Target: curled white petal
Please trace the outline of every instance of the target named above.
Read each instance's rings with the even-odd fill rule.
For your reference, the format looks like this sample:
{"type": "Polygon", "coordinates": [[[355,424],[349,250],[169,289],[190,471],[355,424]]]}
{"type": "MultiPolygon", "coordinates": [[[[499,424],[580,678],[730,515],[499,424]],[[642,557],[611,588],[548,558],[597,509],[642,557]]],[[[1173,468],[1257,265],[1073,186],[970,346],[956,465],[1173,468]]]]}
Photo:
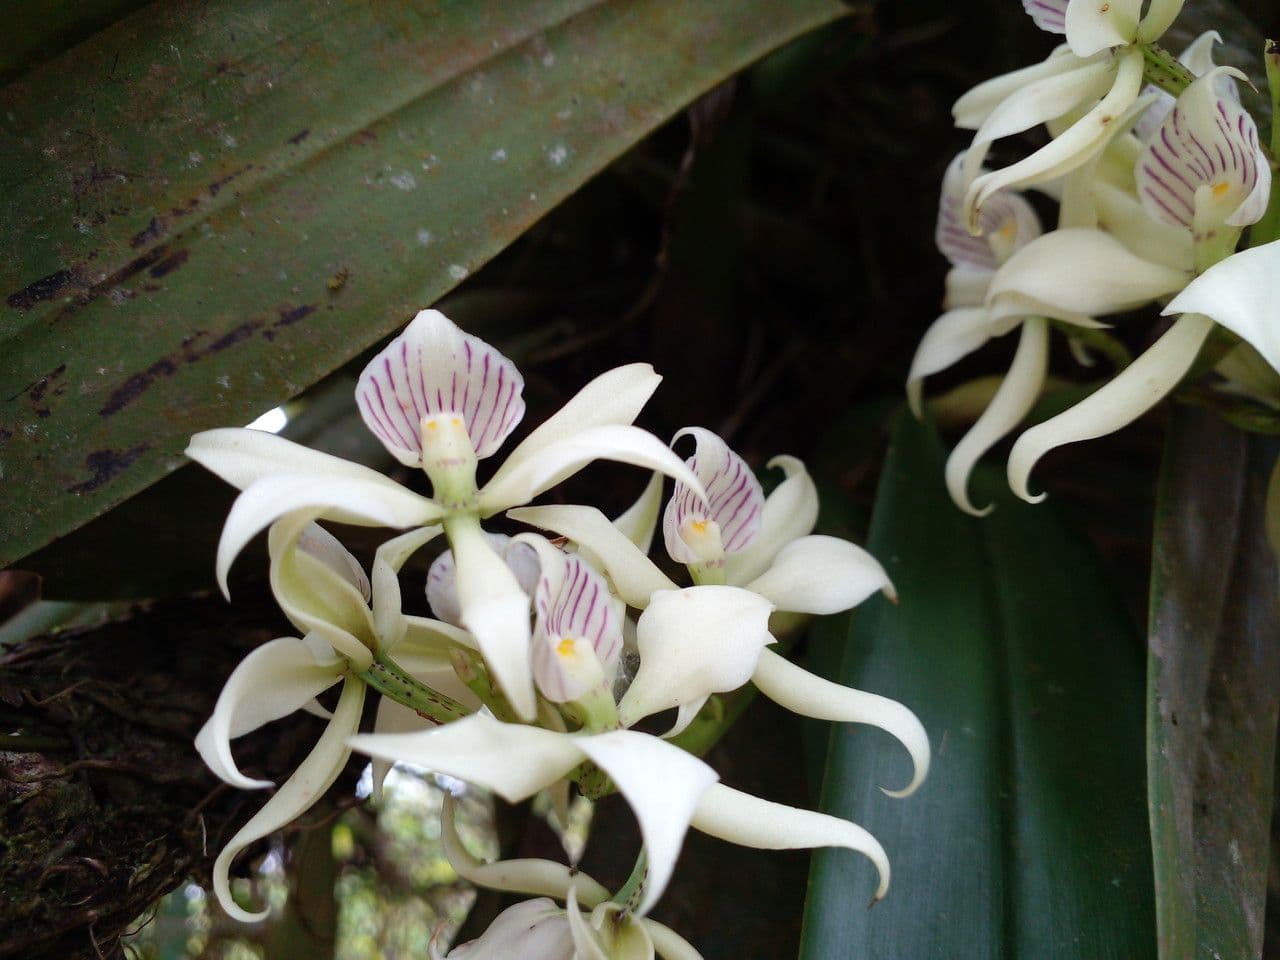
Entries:
{"type": "Polygon", "coordinates": [[[945,287],[942,307],[946,310],[968,307],[978,307],[984,305],[991,278],[995,271],[991,268],[978,268],[962,265],[949,270],[944,280],[945,287]]]}
{"type": "MultiPolygon", "coordinates": [[[[1031,129],[1068,113],[1080,105],[1098,99],[1110,88],[1113,74],[1113,64],[1101,61],[1079,63],[1073,70],[1035,81],[1013,93],[995,107],[977,130],[971,145],[964,155],[961,178],[962,189],[966,189],[978,175],[991,145],[995,140],[1031,129]]],[[[971,222],[969,216],[961,216],[961,225],[971,222]]],[[[964,193],[957,207],[964,208],[964,193]]],[[[979,265],[994,266],[994,262],[979,265]]]]}
{"type": "Polygon", "coordinates": [[[357,560],[333,534],[317,524],[311,522],[301,532],[296,541],[298,549],[319,561],[350,584],[359,592],[366,603],[371,600],[372,588],[369,578],[357,560]]]}
{"type": "Polygon", "coordinates": [[[783,547],[768,570],[759,577],[745,585],[745,589],[759,594],[781,611],[814,614],[829,614],[851,609],[879,589],[893,597],[893,588],[882,566],[866,551],[840,538],[822,535],[811,535],[796,540],[783,547]]]}
{"type": "Polygon", "coordinates": [[[977,226],[977,212],[990,196],[1000,190],[1019,185],[1039,184],[1063,175],[1086,161],[1111,138],[1113,124],[1136,100],[1140,91],[1143,72],[1143,56],[1140,50],[1129,50],[1120,54],[1115,81],[1103,99],[1067,130],[1048,144],[1017,163],[978,177],[969,188],[966,204],[971,225],[977,226]]]}
{"type": "Polygon", "coordinates": [[[1043,386],[1047,368],[1049,342],[1047,321],[1042,317],[1027,318],[1023,326],[1018,347],[1008,372],[986,409],[949,455],[945,469],[945,479],[948,491],[958,507],[971,515],[980,516],[990,513],[991,505],[981,508],[975,507],[969,497],[968,482],[974,466],[987,451],[1008,434],[1026,417],[1037,399],[1043,386]]]}
{"type": "Polygon", "coordinates": [[[521,507],[508,511],[507,517],[564,536],[588,551],[611,580],[619,597],[631,607],[642,608],[648,604],[650,596],[656,591],[676,589],[676,585],[620,530],[596,508],[578,505],[521,507]]]}
{"type": "Polygon", "coordinates": [[[817,521],[819,502],[816,488],[802,461],[789,455],[777,455],[766,464],[771,469],[782,469],[785,479],[766,497],[760,528],[755,540],[744,549],[726,558],[724,569],[726,581],[734,585],[740,585],[758,577],[772,564],[779,551],[789,543],[810,533],[817,521]]]}
{"type": "Polygon", "coordinates": [[[643,917],[661,895],[670,877],[691,817],[705,792],[719,777],[705,762],[653,736],[629,730],[620,730],[594,736],[581,736],[574,739],[579,748],[610,776],[630,805],[638,821],[648,858],[648,872],[636,913],[643,917]]]}
{"type": "Polygon", "coordinates": [[[649,936],[657,955],[664,960],[703,960],[702,955],[682,937],[670,928],[648,918],[642,918],[640,922],[649,936]]]}
{"type": "Polygon", "coordinates": [[[287,824],[312,806],[328,789],[341,772],[350,754],[347,740],[358,727],[366,689],[362,681],[348,678],[344,685],[332,718],[315,747],[293,774],[252,818],[232,837],[215,861],[212,873],[214,891],[221,906],[231,917],[242,922],[255,922],[266,918],[268,911],[255,914],[241,909],[231,897],[229,874],[231,863],[246,847],[287,824]]]}
{"type": "Polygon", "coordinates": [[[952,109],[953,118],[957,127],[975,131],[999,104],[1018,91],[1039,80],[1074,70],[1079,67],[1079,60],[1070,54],[1069,48],[1064,44],[1057,48],[1043,61],[1034,65],[994,77],[972,88],[957,100],[952,109]]]}
{"type": "Polygon", "coordinates": [[[1184,315],[1149,348],[1113,379],[1068,410],[1026,431],[1015,443],[1008,464],[1008,477],[1011,490],[1025,501],[1039,502],[1045,495],[1032,496],[1028,488],[1029,476],[1036,463],[1048,452],[1064,444],[1097,438],[1119,430],[1149,410],[1175,387],[1190,368],[1212,327],[1212,321],[1199,314],[1189,313],[1184,315]]]}
{"type": "MultiPolygon", "coordinates": [[[[335,570],[333,565],[298,547],[299,539],[308,532],[320,529],[310,521],[311,512],[289,514],[272,524],[268,540],[270,559],[270,581],[273,594],[282,611],[301,632],[321,637],[350,661],[357,672],[367,669],[372,660],[371,650],[374,645],[374,625],[367,602],[350,578],[335,570]]],[[[355,564],[355,559],[346,554],[350,563],[355,564]]]]}
{"type": "MultiPolygon", "coordinates": [[[[548,898],[540,898],[515,904],[501,912],[478,939],[453,947],[444,960],[510,960],[515,957],[524,960],[574,960],[575,946],[565,911],[548,898]]],[[[432,947],[434,957],[439,957],[432,947]]]]}
{"type": "Polygon", "coordinates": [[[1167,315],[1181,312],[1203,314],[1249,343],[1274,368],[1280,372],[1280,323],[1276,323],[1276,308],[1280,301],[1280,241],[1273,242],[1238,252],[1211,267],[1193,281],[1169,303],[1163,312],[1167,315]]]}
{"type": "Polygon", "coordinates": [[[288,637],[270,641],[250,652],[231,674],[219,696],[213,712],[196,737],[195,746],[209,768],[222,780],[241,789],[272,787],[272,782],[245,777],[239,770],[231,754],[230,741],[303,707],[315,696],[341,679],[346,669],[346,660],[331,654],[327,657],[319,646],[296,638],[288,637]]]}
{"type": "Polygon", "coordinates": [[[863,723],[880,728],[898,739],[910,754],[913,764],[913,776],[905,788],[894,791],[881,788],[892,797],[906,797],[917,789],[928,773],[931,751],[927,733],[915,714],[903,704],[888,698],[831,682],[806,671],[770,650],[764,650],[752,678],[759,691],[792,712],[826,721],[863,723]]]}
{"type": "Polygon", "coordinates": [[[609,425],[630,425],[663,379],[648,364],[637,363],[622,366],[601,374],[585,386],[558,411],[536,429],[511,452],[493,476],[491,483],[501,486],[509,475],[525,468],[527,461],[554,445],[592,428],[609,425]]]}
{"type": "Polygon", "coordinates": [[[918,419],[923,413],[922,395],[924,378],[946,369],[993,338],[1009,332],[1021,322],[1020,316],[995,317],[983,306],[951,309],[936,319],[927,330],[916,350],[907,378],[907,391],[910,407],[918,419]]]}
{"type": "Polygon", "coordinates": [[[1150,0],[1147,10],[1140,23],[1136,38],[1139,43],[1149,43],[1159,39],[1175,21],[1184,4],[1184,0],[1150,0]]]}
{"type": "Polygon", "coordinates": [[[611,460],[661,472],[701,491],[701,485],[693,474],[669,448],[654,436],[638,428],[624,425],[604,425],[590,428],[551,443],[530,454],[510,471],[500,471],[481,489],[478,505],[486,516],[529,501],[598,459],[611,460]]]}
{"type": "Polygon", "coordinates": [[[318,478],[342,478],[362,481],[391,490],[403,490],[400,486],[382,474],[365,466],[314,450],[273,434],[244,428],[221,428],[194,434],[185,454],[229,483],[243,490],[253,483],[264,478],[283,474],[306,475],[318,478]]]}
{"type": "Polygon", "coordinates": [[[890,870],[888,858],[879,842],[863,828],[837,817],[767,801],[717,783],[707,789],[692,819],[692,825],[701,832],[743,846],[773,850],[839,846],[862,853],[872,861],[880,876],[875,898],[882,899],[889,888],[890,870]]]}
{"type": "Polygon", "coordinates": [[[639,670],[619,705],[619,713],[627,727],[644,716],[741,687],[754,672],[761,650],[775,639],[768,633],[768,620],[773,604],[752,591],[726,586],[696,586],[682,590],[656,592],[637,622],[637,645],[641,659],[639,670]]]}
{"type": "Polygon", "coordinates": [[[254,482],[240,494],[228,515],[218,547],[217,560],[217,578],[224,595],[229,595],[226,579],[230,566],[243,547],[258,533],[286,513],[307,510],[320,517],[350,524],[401,528],[426,524],[440,517],[442,510],[429,500],[395,484],[376,483],[352,477],[317,477],[299,474],[281,474],[265,477],[254,482]]]}
{"type": "MultiPolygon", "coordinates": [[[[439,620],[456,627],[461,626],[461,607],[457,589],[457,571],[453,550],[442,551],[432,563],[428,571],[426,586],[426,597],[433,612],[439,620]]],[[[528,544],[520,543],[505,534],[485,532],[484,536],[492,550],[502,558],[526,594],[531,597],[538,581],[539,571],[537,559],[528,544]]]]}
{"type": "Polygon", "coordinates": [[[1182,289],[1190,278],[1186,272],[1146,260],[1133,253],[1113,237],[1099,230],[1072,228],[1052,232],[1036,239],[1013,255],[997,272],[989,287],[988,302],[994,307],[1004,298],[1015,295],[1027,298],[1040,306],[1047,315],[1070,320],[1076,315],[1097,316],[1131,309],[1182,289]]]}
{"type": "Polygon", "coordinates": [[[564,776],[581,761],[583,754],[571,737],[533,726],[502,723],[489,715],[479,713],[421,733],[355,736],[351,740],[352,749],[370,756],[411,763],[486,787],[514,803],[525,799],[564,776]]]}

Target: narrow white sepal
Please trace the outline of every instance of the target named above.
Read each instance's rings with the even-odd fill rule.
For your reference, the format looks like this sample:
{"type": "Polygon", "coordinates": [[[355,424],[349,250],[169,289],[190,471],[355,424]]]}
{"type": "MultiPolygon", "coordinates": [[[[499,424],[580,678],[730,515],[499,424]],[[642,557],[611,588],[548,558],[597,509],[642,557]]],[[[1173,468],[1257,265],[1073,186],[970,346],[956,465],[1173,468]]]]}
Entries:
{"type": "Polygon", "coordinates": [[[494,678],[522,720],[531,721],[537,713],[531,659],[530,599],[504,560],[495,552],[476,522],[451,523],[447,527],[455,562],[461,623],[473,636],[494,678]]]}
{"type": "Polygon", "coordinates": [[[319,478],[300,474],[284,474],[266,477],[253,483],[240,494],[228,515],[218,547],[216,569],[218,582],[225,596],[229,596],[226,578],[233,560],[256,534],[287,513],[309,510],[311,518],[317,516],[344,523],[401,528],[426,524],[442,516],[442,510],[431,501],[397,485],[388,486],[350,477],[319,478]]]}
{"type": "Polygon", "coordinates": [[[982,508],[975,507],[969,497],[968,488],[969,478],[977,461],[1021,422],[1032,408],[1043,386],[1047,369],[1049,341],[1047,320],[1033,316],[1024,322],[1017,350],[1008,372],[986,409],[949,455],[944,471],[946,486],[953,500],[960,509],[974,516],[984,516],[994,508],[989,504],[982,508]]]}
{"type": "Polygon", "coordinates": [[[271,433],[243,428],[219,428],[198,433],[193,436],[185,452],[187,456],[232,485],[243,490],[260,479],[285,474],[305,475],[316,478],[347,479],[362,481],[391,490],[402,490],[399,485],[382,474],[365,466],[311,449],[271,433]]]}
{"type": "Polygon", "coordinates": [[[212,772],[225,782],[242,790],[272,787],[272,781],[249,779],[239,771],[231,754],[230,741],[302,708],[317,695],[341,679],[346,667],[345,659],[335,656],[327,658],[318,657],[316,646],[291,636],[270,641],[250,652],[234,670],[221,691],[212,714],[195,738],[196,749],[212,772]]]}
{"type": "Polygon", "coordinates": [[[764,650],[751,680],[763,694],[794,713],[826,721],[860,723],[875,726],[894,736],[907,750],[913,762],[913,775],[907,786],[900,790],[880,789],[891,797],[906,797],[916,791],[928,773],[931,751],[927,732],[915,714],[903,704],[888,698],[831,682],[806,671],[770,650],[764,650]]]}
{"type": "Polygon", "coordinates": [[[566,902],[566,918],[572,939],[574,951],[572,960],[609,960],[593,931],[579,910],[575,891],[570,890],[566,902]]]}
{"type": "Polygon", "coordinates": [[[1113,379],[1068,410],[1026,431],[1015,443],[1008,462],[1008,481],[1014,493],[1028,502],[1040,502],[1045,494],[1031,495],[1028,488],[1029,476],[1036,463],[1048,452],[1064,444],[1092,439],[1117,431],[1148,411],[1174,388],[1191,367],[1212,327],[1212,321],[1200,314],[1186,313],[1151,346],[1113,379]]]}
{"type": "Polygon", "coordinates": [[[314,748],[293,774],[267,802],[231,839],[217,857],[212,872],[214,892],[221,906],[232,918],[245,923],[258,922],[270,912],[265,910],[256,914],[243,910],[233,900],[230,889],[229,872],[231,864],[241,851],[253,843],[287,824],[313,805],[328,789],[337,778],[351,753],[346,741],[359,726],[366,687],[359,679],[347,678],[332,719],[314,748]]]}
{"type": "Polygon", "coordinates": [[[952,115],[957,128],[969,130],[977,130],[994,109],[1007,98],[1022,89],[1044,78],[1054,76],[1079,68],[1079,60],[1071,55],[1068,47],[1063,44],[1058,47],[1042,62],[991,78],[970,89],[956,101],[952,108],[952,115]]]}
{"type": "Polygon", "coordinates": [[[889,597],[894,595],[892,584],[882,566],[866,551],[845,540],[823,535],[810,535],[793,541],[780,550],[769,569],[759,577],[745,585],[744,589],[761,595],[780,611],[823,615],[851,609],[877,590],[883,590],[889,597]]]}
{"type": "Polygon", "coordinates": [[[773,604],[754,592],[735,587],[710,585],[656,593],[637,623],[637,646],[641,659],[640,668],[618,707],[624,726],[630,726],[643,717],[743,686],[754,671],[762,648],[775,641],[768,631],[768,620],[773,604]]]}
{"type": "Polygon", "coordinates": [[[691,817],[705,792],[719,777],[707,764],[680,749],[652,736],[631,730],[619,730],[598,735],[573,738],[578,747],[610,777],[631,806],[639,824],[648,858],[648,871],[636,914],[644,916],[661,895],[670,877],[691,817]]]}
{"type": "Polygon", "coordinates": [[[647,363],[635,363],[608,370],[588,383],[558,411],[537,428],[511,452],[495,473],[491,483],[500,483],[510,474],[523,469],[526,462],[553,445],[592,428],[609,425],[630,425],[663,379],[647,363]]]}
{"type": "Polygon", "coordinates": [[[665,478],[663,474],[655,472],[634,504],[613,520],[613,525],[643,553],[647,554],[651,547],[661,509],[662,491],[665,478]]]}
{"type": "Polygon", "coordinates": [[[640,922],[649,936],[657,955],[664,960],[704,960],[702,954],[672,929],[649,918],[641,918],[640,922]]]}
{"type": "Polygon", "coordinates": [[[724,568],[726,581],[732,585],[741,585],[761,575],[773,562],[779,551],[788,544],[812,532],[817,520],[819,504],[817,490],[802,461],[790,455],[777,455],[766,464],[771,469],[782,469],[785,479],[766,497],[760,528],[755,540],[744,549],[726,558],[724,568]]]}
{"type": "Polygon", "coordinates": [[[619,597],[631,607],[644,608],[653,593],[660,590],[673,590],[677,587],[632,541],[595,507],[576,505],[550,505],[512,509],[506,513],[509,518],[566,537],[590,553],[593,559],[612,581],[619,597]]]}
{"type": "Polygon", "coordinates": [[[1060,177],[1086,161],[1106,144],[1113,132],[1111,126],[1136,100],[1140,90],[1143,73],[1143,56],[1140,50],[1129,50],[1120,54],[1115,82],[1104,98],[1083,117],[1047,145],[1020,161],[977,178],[970,187],[966,200],[966,208],[971,226],[977,226],[978,211],[988,198],[1001,189],[1037,184],[1060,177]]]}
{"type": "Polygon", "coordinates": [[[862,853],[872,861],[880,876],[875,899],[882,899],[887,892],[890,880],[890,868],[887,856],[879,842],[865,829],[845,820],[824,814],[771,802],[717,783],[707,789],[691,821],[692,825],[701,832],[736,844],[755,848],[776,850],[839,846],[862,853]]]}
{"type": "Polygon", "coordinates": [[[909,404],[914,415],[919,419],[923,414],[922,391],[924,378],[946,369],[993,338],[1007,333],[1019,324],[1021,317],[994,318],[985,306],[952,309],[939,316],[929,327],[917,347],[908,375],[906,386],[909,404]]]}
{"type": "Polygon", "coordinates": [[[692,486],[705,496],[702,486],[683,461],[655,436],[635,427],[620,424],[593,427],[550,444],[525,458],[517,468],[494,476],[479,493],[478,504],[483,515],[487,516],[526,503],[598,459],[612,460],[660,472],[692,486]]]}
{"type": "Polygon", "coordinates": [[[402,597],[398,575],[405,562],[420,548],[442,533],[442,526],[431,525],[401,535],[383,543],[377,550],[373,565],[372,592],[372,610],[379,651],[390,653],[399,644],[407,628],[402,611],[402,597]]]}
{"type": "Polygon", "coordinates": [[[370,756],[413,763],[490,789],[512,803],[520,802],[564,776],[581,761],[583,754],[572,738],[562,734],[532,726],[502,723],[488,714],[478,713],[440,727],[413,734],[362,735],[351,738],[352,749],[370,756]]]}
{"type": "Polygon", "coordinates": [[[1162,312],[1167,315],[1181,312],[1203,314],[1249,343],[1275,370],[1280,370],[1280,323],[1276,322],[1276,310],[1280,300],[1280,241],[1273,242],[1238,252],[1210,267],[1173,299],[1162,312]]]}
{"type": "MultiPolygon", "coordinates": [[[[1141,19],[1136,38],[1139,43],[1150,43],[1159,39],[1172,25],[1183,7],[1185,0],[1150,0],[1146,13],[1141,19]]],[[[1187,55],[1192,51],[1188,50],[1183,56],[1187,58],[1185,62],[1194,69],[1194,61],[1187,55]]],[[[1221,42],[1215,30],[1209,32],[1221,42]]]]}

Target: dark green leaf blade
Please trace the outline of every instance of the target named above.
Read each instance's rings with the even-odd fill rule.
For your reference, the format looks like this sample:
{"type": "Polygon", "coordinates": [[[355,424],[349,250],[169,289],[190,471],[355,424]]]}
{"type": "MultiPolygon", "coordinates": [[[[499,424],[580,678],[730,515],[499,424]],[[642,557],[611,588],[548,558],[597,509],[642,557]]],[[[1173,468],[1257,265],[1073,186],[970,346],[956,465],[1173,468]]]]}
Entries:
{"type": "MultiPolygon", "coordinates": [[[[874,600],[856,615],[841,675],[842,682],[900,699],[916,710],[931,733],[936,760],[918,796],[897,802],[874,791],[896,746],[878,734],[842,729],[832,733],[823,808],[865,825],[884,843],[894,867],[894,886],[885,902],[865,910],[872,887],[871,873],[837,851],[816,854],[805,921],[804,958],[858,957],[915,960],[944,956],[1131,960],[1155,955],[1149,851],[1144,831],[1140,641],[1086,547],[1048,504],[1030,508],[997,491],[995,514],[982,520],[967,519],[952,505],[941,482],[944,452],[933,431],[904,416],[895,431],[875,510],[869,547],[885,564],[903,599],[898,607],[874,600]]],[[[981,490],[1001,491],[1003,479],[987,476],[981,490]]]]}
{"type": "Polygon", "coordinates": [[[1190,956],[1259,957],[1262,953],[1277,708],[1280,698],[1280,623],[1276,564],[1265,535],[1265,490],[1275,451],[1275,442],[1245,435],[1204,410],[1178,408],[1169,432],[1158,497],[1154,539],[1148,672],[1148,760],[1151,826],[1161,958],[1190,956]]]}
{"type": "Polygon", "coordinates": [[[703,0],[677,6],[655,2],[428,3],[352,6],[309,0],[223,0],[214,4],[192,2],[150,6],[0,91],[0,135],[15,148],[0,155],[6,305],[0,307],[1,565],[11,562],[117,504],[182,463],[179,454],[193,430],[247,421],[333,370],[457,284],[596,172],[691,99],[781,43],[841,14],[836,0],[703,0]]]}

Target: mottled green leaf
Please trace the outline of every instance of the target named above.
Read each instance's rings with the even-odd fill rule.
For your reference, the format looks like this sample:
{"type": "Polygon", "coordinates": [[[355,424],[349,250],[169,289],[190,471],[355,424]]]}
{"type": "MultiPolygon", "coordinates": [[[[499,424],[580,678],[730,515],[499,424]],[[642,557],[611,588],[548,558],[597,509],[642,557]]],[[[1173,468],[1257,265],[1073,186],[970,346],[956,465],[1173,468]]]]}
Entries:
{"type": "Polygon", "coordinates": [[[1280,615],[1275,559],[1265,537],[1266,481],[1275,458],[1276,442],[1246,435],[1202,409],[1176,409],[1166,445],[1154,532],[1148,675],[1148,765],[1160,956],[1169,960],[1190,956],[1245,958],[1261,956],[1267,880],[1277,706],[1280,701],[1280,615]]]}
{"type": "Polygon", "coordinates": [[[11,562],[100,514],[180,465],[187,436],[200,428],[247,421],[315,382],[458,283],[607,163],[695,96],[788,39],[841,14],[836,0],[700,0],[680,5],[630,0],[542,0],[514,5],[472,2],[355,5],[321,0],[154,3],[0,90],[0,187],[4,307],[0,307],[0,564],[11,562]]]}
{"type": "Polygon", "coordinates": [[[869,548],[885,565],[900,592],[900,604],[871,600],[855,615],[839,677],[845,683],[899,699],[914,708],[932,735],[934,766],[918,795],[900,801],[883,796],[876,787],[900,785],[905,775],[901,748],[880,733],[848,727],[832,732],[822,807],[866,826],[883,842],[894,868],[888,899],[868,910],[875,875],[864,861],[839,851],[816,854],[805,921],[802,957],[911,960],[1009,958],[1136,960],[1155,956],[1154,927],[1143,787],[1141,642],[1087,546],[1050,504],[1032,507],[1011,500],[1001,478],[985,472],[979,479],[979,494],[997,498],[995,514],[977,521],[954,508],[942,484],[943,450],[935,432],[904,415],[895,429],[873,517],[869,548]]]}

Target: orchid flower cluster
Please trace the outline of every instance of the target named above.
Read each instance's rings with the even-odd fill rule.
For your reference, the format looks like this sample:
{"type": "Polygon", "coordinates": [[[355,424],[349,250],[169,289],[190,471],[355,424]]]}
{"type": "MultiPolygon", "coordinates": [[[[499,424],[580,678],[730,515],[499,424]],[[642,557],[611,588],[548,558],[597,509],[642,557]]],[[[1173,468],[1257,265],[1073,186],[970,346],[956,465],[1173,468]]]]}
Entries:
{"type": "Polygon", "coordinates": [[[376,786],[398,760],[470,782],[515,803],[546,789],[560,810],[574,788],[591,799],[619,791],[634,809],[644,841],[631,878],[614,894],[572,867],[544,859],[480,863],[458,841],[450,800],[442,812],[443,848],[458,873],[476,883],[536,897],[506,911],[480,939],[450,951],[450,957],[697,957],[689,943],[646,916],[667,885],[688,827],[743,845],[771,849],[841,846],[866,854],[880,874],[879,897],[889,884],[888,857],[872,835],[849,821],[772,802],[729,788],[698,755],[690,724],[716,716],[716,697],[752,683],[766,696],[805,716],[876,725],[898,738],[909,750],[915,773],[898,797],[914,792],[929,768],[929,741],[917,718],[900,703],[822,680],[768,649],[784,617],[841,612],[892,586],[880,564],[851,542],[812,534],[818,507],[815,487],[800,461],[786,455],[771,462],[785,477],[767,498],[750,467],[715,434],[697,427],[680,431],[673,442],[693,441],[689,459],[632,423],[661,380],[647,364],[624,365],[599,376],[516,446],[482,486],[476,480],[478,461],[494,455],[523,416],[522,377],[509,358],[427,309],[370,362],[357,383],[356,400],[365,423],[400,463],[426,471],[433,496],[423,496],[368,468],[250,429],[217,429],[194,436],[187,455],[242,490],[227,519],[217,554],[217,579],[226,594],[228,569],[251,537],[268,529],[271,589],[298,634],[264,643],[236,667],[196,743],[207,764],[223,781],[246,790],[272,786],[237,769],[230,741],[300,708],[325,715],[328,723],[311,753],[221,851],[214,868],[214,889],[226,912],[243,921],[261,919],[233,902],[229,869],[242,850],[305,812],[334,782],[353,750],[373,758],[376,786]],[[624,462],[653,473],[636,505],[614,520],[587,505],[522,506],[597,458],[624,462]],[[400,571],[413,554],[440,539],[446,547],[431,564],[424,589],[433,617],[405,613],[400,571]],[[318,520],[402,530],[378,547],[369,573],[318,520]],[[689,585],[673,582],[648,555],[660,516],[665,550],[689,571],[689,585]],[[499,514],[544,532],[509,536],[484,530],[481,522],[499,514]],[[370,690],[380,695],[373,733],[358,733],[370,690]],[[342,689],[330,713],[315,698],[338,683],[342,689]],[[660,728],[668,710],[675,719],[661,736],[636,727],[660,728]],[[674,493],[662,510],[664,478],[674,480],[674,493]]]}
{"type": "Polygon", "coordinates": [[[1108,326],[1101,318],[1157,303],[1173,323],[1132,363],[1075,406],[1023,432],[1014,443],[1008,462],[1008,484],[1023,500],[1038,501],[1027,489],[1031,470],[1046,453],[1062,445],[1114,433],[1150,409],[1194,370],[1214,365],[1227,382],[1220,386],[1277,408],[1280,326],[1272,321],[1280,295],[1280,245],[1270,236],[1254,236],[1251,248],[1235,252],[1245,229],[1262,219],[1271,200],[1272,166],[1235,85],[1245,74],[1211,62],[1217,32],[1206,32],[1176,60],[1157,43],[1181,9],[1181,0],[1142,0],[1023,0],[1037,26],[1067,39],[1044,62],[982,83],[957,100],[953,111],[958,127],[976,130],[971,146],[950,165],[944,180],[937,224],[937,245],[951,263],[943,312],[922,338],[908,377],[908,398],[919,416],[924,378],[947,368],[994,337],[1021,331],[1012,364],[986,409],[952,453],[946,467],[946,483],[954,501],[967,512],[983,514],[969,499],[968,478],[977,460],[1028,416],[1046,381],[1050,326],[1065,330],[1077,359],[1089,364],[1089,333],[1108,326]],[[1044,124],[1051,137],[1047,145],[1011,165],[990,172],[982,167],[994,141],[1044,124]],[[1021,189],[1034,187],[1059,202],[1057,229],[1046,231],[1021,189]]]}

